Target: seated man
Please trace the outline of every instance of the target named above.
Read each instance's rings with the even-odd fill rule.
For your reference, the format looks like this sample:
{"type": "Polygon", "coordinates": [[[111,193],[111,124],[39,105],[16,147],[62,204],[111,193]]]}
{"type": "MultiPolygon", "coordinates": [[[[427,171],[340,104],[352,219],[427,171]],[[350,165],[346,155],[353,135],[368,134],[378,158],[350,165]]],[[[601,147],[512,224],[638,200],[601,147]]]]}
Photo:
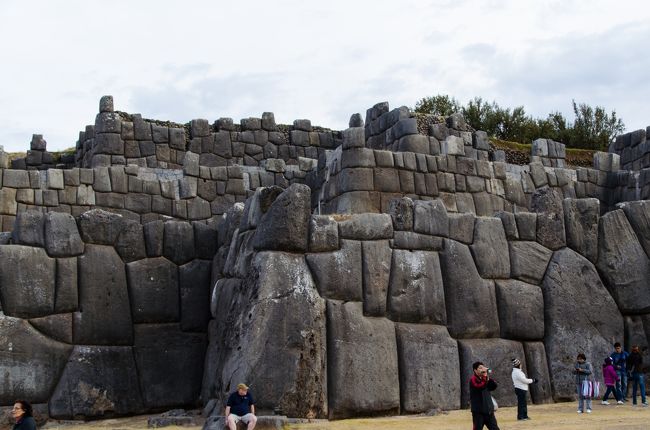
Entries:
{"type": "Polygon", "coordinates": [[[225,413],[227,425],[230,430],[236,430],[238,422],[241,421],[247,425],[247,430],[253,430],[257,421],[255,414],[254,400],[251,393],[247,392],[249,387],[245,384],[241,383],[237,387],[237,391],[233,392],[229,397],[226,404],[225,413]]]}

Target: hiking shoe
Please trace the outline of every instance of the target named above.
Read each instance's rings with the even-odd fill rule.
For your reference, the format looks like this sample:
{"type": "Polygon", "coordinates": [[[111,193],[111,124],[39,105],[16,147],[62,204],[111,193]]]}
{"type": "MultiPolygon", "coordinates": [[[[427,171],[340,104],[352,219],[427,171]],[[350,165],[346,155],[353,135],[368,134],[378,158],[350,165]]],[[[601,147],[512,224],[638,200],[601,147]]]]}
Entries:
{"type": "Polygon", "coordinates": [[[581,410],[577,410],[578,415],[579,414],[582,414],[584,412],[581,410]]]}
{"type": "Polygon", "coordinates": [[[587,412],[589,414],[593,411],[591,409],[587,409],[586,413],[587,412]]]}
{"type": "Polygon", "coordinates": [[[609,402],[607,401],[602,401],[601,404],[604,405],[609,405],[609,402]]]}
{"type": "Polygon", "coordinates": [[[623,404],[625,403],[621,400],[617,401],[617,404],[623,404]]]}
{"type": "Polygon", "coordinates": [[[649,405],[649,403],[647,402],[643,402],[643,406],[646,407],[650,406],[649,405]]]}

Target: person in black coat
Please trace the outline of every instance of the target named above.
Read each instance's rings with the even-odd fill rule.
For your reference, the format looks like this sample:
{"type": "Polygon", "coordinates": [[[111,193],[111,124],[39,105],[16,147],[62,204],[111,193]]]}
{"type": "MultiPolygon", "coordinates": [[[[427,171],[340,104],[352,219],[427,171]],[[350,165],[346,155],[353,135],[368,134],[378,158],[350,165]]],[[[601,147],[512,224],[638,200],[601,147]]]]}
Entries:
{"type": "Polygon", "coordinates": [[[485,426],[490,430],[499,430],[496,418],[494,414],[494,406],[491,394],[497,387],[497,383],[490,378],[488,368],[481,362],[475,362],[473,365],[473,374],[469,381],[470,397],[470,403],[474,430],[480,430],[485,426]]]}
{"type": "Polygon", "coordinates": [[[24,400],[17,400],[14,405],[12,410],[12,414],[15,420],[15,423],[12,430],[36,430],[36,425],[34,419],[32,415],[33,412],[30,403],[24,400]]]}

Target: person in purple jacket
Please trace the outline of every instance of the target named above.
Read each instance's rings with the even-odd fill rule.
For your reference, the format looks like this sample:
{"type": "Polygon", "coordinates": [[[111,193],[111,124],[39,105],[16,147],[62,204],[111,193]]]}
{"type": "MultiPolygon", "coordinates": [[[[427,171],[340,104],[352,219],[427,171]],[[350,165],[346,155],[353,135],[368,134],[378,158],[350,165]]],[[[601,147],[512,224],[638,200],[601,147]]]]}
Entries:
{"type": "Polygon", "coordinates": [[[601,403],[604,405],[609,405],[608,399],[610,394],[613,392],[618,404],[624,404],[620,396],[620,392],[615,388],[620,379],[613,365],[613,361],[611,357],[607,357],[604,362],[602,369],[603,373],[604,383],[607,387],[603,398],[601,403]]]}

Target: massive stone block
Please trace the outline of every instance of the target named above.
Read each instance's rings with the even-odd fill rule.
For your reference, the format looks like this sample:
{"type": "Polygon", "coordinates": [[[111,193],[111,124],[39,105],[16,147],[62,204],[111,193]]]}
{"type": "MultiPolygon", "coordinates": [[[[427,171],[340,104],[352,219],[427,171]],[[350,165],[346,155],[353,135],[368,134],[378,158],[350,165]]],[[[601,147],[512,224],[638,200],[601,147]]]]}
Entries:
{"type": "Polygon", "coordinates": [[[460,408],[460,382],[458,346],[456,341],[450,337],[446,328],[442,326],[398,323],[396,327],[397,345],[399,368],[401,411],[405,413],[423,413],[433,409],[451,410],[460,408]]]}
{"type": "Polygon", "coordinates": [[[413,228],[415,232],[446,237],[449,237],[449,223],[446,209],[441,200],[427,201],[421,201],[419,200],[414,202],[414,226],[413,228]]]}
{"type": "Polygon", "coordinates": [[[480,217],[475,220],[474,237],[474,243],[470,246],[478,271],[483,278],[508,278],[510,275],[510,260],[508,250],[508,244],[503,227],[502,221],[498,218],[486,218],[480,217]]]}
{"type": "Polygon", "coordinates": [[[540,287],[515,280],[498,280],[496,284],[496,293],[501,337],[506,339],[525,340],[541,340],[544,336],[544,306],[543,295],[540,287]]]}
{"type": "Polygon", "coordinates": [[[18,212],[14,223],[14,227],[12,233],[12,237],[14,244],[23,245],[43,247],[45,242],[44,237],[44,216],[42,212],[34,210],[28,210],[26,211],[18,212]]]}
{"type": "Polygon", "coordinates": [[[54,313],[69,312],[73,312],[78,310],[79,303],[78,298],[78,266],[76,257],[58,258],[56,261],[56,293],[54,307],[54,313]]]}
{"type": "Polygon", "coordinates": [[[255,234],[254,247],[258,250],[278,250],[303,252],[307,250],[310,214],[311,214],[310,191],[308,186],[300,184],[293,184],[277,197],[268,210],[261,218],[255,234]]]}
{"type": "Polygon", "coordinates": [[[600,203],[598,199],[592,198],[588,199],[564,199],[563,204],[565,221],[567,245],[594,263],[596,262],[598,251],[598,229],[600,210],[600,203]]]}
{"type": "Polygon", "coordinates": [[[52,417],[60,419],[83,418],[100,418],[106,415],[116,414],[121,415],[142,413],[144,409],[132,347],[128,346],[75,346],[62,375],[49,401],[49,410],[52,417]]]}
{"type": "Polygon", "coordinates": [[[341,250],[325,253],[307,254],[306,259],[315,281],[319,292],[322,297],[350,301],[361,301],[363,296],[362,289],[362,259],[361,242],[349,240],[341,240],[341,250]]]}
{"type": "Polygon", "coordinates": [[[145,407],[152,409],[165,408],[171,408],[181,405],[191,405],[196,403],[200,392],[203,373],[204,356],[208,339],[205,334],[182,332],[177,324],[137,324],[135,328],[134,345],[133,350],[138,371],[139,382],[145,407]]]}
{"type": "Polygon", "coordinates": [[[109,212],[99,209],[94,209],[80,214],[79,221],[79,227],[82,239],[85,243],[89,243],[103,245],[114,245],[120,232],[123,227],[124,219],[121,215],[109,212]]]}
{"type": "Polygon", "coordinates": [[[163,255],[168,259],[178,265],[185,264],[195,257],[194,232],[190,223],[178,221],[168,221],[164,223],[163,246],[163,255]]]}
{"type": "Polygon", "coordinates": [[[329,418],[334,419],[365,415],[390,414],[398,413],[400,405],[397,348],[394,324],[385,318],[367,318],[363,316],[361,303],[349,302],[327,301],[327,348],[329,403],[329,418]]]}
{"type": "Polygon", "coordinates": [[[393,227],[390,215],[386,214],[378,214],[366,213],[352,216],[350,219],[343,220],[338,223],[340,237],[345,239],[368,240],[376,240],[393,238],[393,227]]]}
{"type": "Polygon", "coordinates": [[[0,295],[4,314],[11,316],[23,318],[31,318],[49,315],[54,311],[55,289],[55,280],[56,260],[47,256],[46,252],[41,248],[30,247],[19,245],[0,245],[0,295]]]}
{"type": "Polygon", "coordinates": [[[469,381],[473,373],[472,364],[477,361],[481,361],[492,370],[491,377],[498,385],[496,390],[492,391],[492,395],[497,401],[500,406],[512,406],[518,404],[512,384],[511,374],[512,370],[511,358],[519,358],[525,370],[526,364],[524,349],[522,343],[510,340],[498,339],[468,339],[458,341],[460,360],[461,394],[461,407],[465,408],[469,407],[469,381]]]}
{"type": "Polygon", "coordinates": [[[645,253],[623,211],[619,209],[608,213],[601,218],[599,225],[598,259],[596,264],[599,270],[603,275],[616,302],[623,313],[650,313],[650,291],[648,287],[650,280],[650,260],[645,253]]]}
{"type": "Polygon", "coordinates": [[[30,324],[44,335],[54,340],[68,344],[73,344],[72,333],[72,313],[60,313],[38,318],[29,319],[30,324]]]}
{"type": "Polygon", "coordinates": [[[70,257],[80,255],[84,249],[84,244],[78,231],[75,219],[72,215],[64,213],[54,212],[50,212],[45,215],[44,226],[45,247],[50,256],[59,257],[70,257]]]}
{"type": "Polygon", "coordinates": [[[333,217],[324,215],[312,215],[310,220],[309,235],[309,252],[322,252],[333,251],[339,249],[339,238],[338,225],[336,221],[333,217]]]}
{"type": "Polygon", "coordinates": [[[650,201],[646,200],[641,201],[629,202],[621,203],[619,206],[624,212],[630,224],[637,235],[640,243],[649,258],[650,258],[650,201]]]}
{"type": "Polygon", "coordinates": [[[535,284],[539,284],[543,277],[547,266],[552,256],[552,251],[535,242],[523,241],[514,241],[509,243],[509,250],[511,265],[511,277],[516,279],[535,284]]]}
{"type": "Polygon", "coordinates": [[[163,257],[157,257],[133,262],[126,265],[132,315],[134,323],[151,323],[174,322],[179,321],[180,311],[179,302],[178,267],[163,257]]]}
{"type": "Polygon", "coordinates": [[[391,269],[392,251],[388,241],[362,241],[362,270],[363,292],[363,310],[365,315],[382,317],[386,315],[386,305],[391,269]]]}
{"type": "Polygon", "coordinates": [[[211,262],[206,260],[195,260],[180,267],[178,271],[179,275],[180,298],[181,312],[181,322],[180,326],[183,331],[207,331],[207,326],[210,316],[211,262]]]}
{"type": "Polygon", "coordinates": [[[572,372],[576,356],[580,352],[585,353],[596,369],[602,359],[610,354],[613,342],[623,339],[623,319],[615,302],[601,281],[595,268],[591,262],[571,249],[566,248],[555,252],[547,269],[542,285],[545,307],[545,344],[555,401],[574,399],[575,395],[574,376],[572,372]]]}
{"type": "Polygon", "coordinates": [[[417,251],[393,250],[388,299],[388,313],[393,321],[420,323],[431,323],[445,325],[447,321],[445,306],[445,297],[438,253],[430,251],[417,251]]]}
{"type": "Polygon", "coordinates": [[[25,320],[6,316],[0,313],[0,359],[2,363],[2,384],[0,384],[0,404],[5,405],[12,404],[18,398],[28,398],[33,404],[47,402],[62,372],[72,348],[71,346],[51,339],[40,333],[25,320]]]}
{"type": "Polygon", "coordinates": [[[543,342],[524,342],[525,359],[526,367],[524,370],[529,378],[538,378],[538,383],[529,385],[529,389],[532,400],[534,404],[553,403],[553,397],[551,381],[545,348],[543,342]]]}
{"type": "MultiPolygon", "coordinates": [[[[219,320],[225,322],[222,326],[230,335],[223,340],[224,358],[220,360],[216,388],[224,398],[241,381],[253,381],[258,410],[270,411],[275,407],[279,407],[289,416],[307,416],[324,417],[327,413],[326,345],[325,330],[325,301],[319,296],[304,258],[300,255],[278,252],[261,252],[256,255],[251,265],[250,276],[246,279],[243,294],[219,320]]],[[[222,332],[215,332],[210,342],[218,342],[222,332]]]]}
{"type": "Polygon", "coordinates": [[[79,297],[80,311],[75,313],[74,324],[74,340],[76,344],[95,345],[132,345],[133,339],[132,319],[124,264],[112,247],[97,245],[86,245],[85,253],[78,258],[79,297]]]}
{"type": "Polygon", "coordinates": [[[556,250],[566,245],[564,217],[562,198],[561,194],[553,188],[546,187],[536,190],[532,196],[531,209],[537,213],[537,242],[552,250],[556,250]]]}
{"type": "Polygon", "coordinates": [[[443,252],[440,255],[445,292],[445,300],[447,312],[447,324],[450,334],[455,338],[486,337],[496,337],[499,333],[499,325],[494,282],[481,279],[475,266],[468,246],[446,238],[443,252]]]}

